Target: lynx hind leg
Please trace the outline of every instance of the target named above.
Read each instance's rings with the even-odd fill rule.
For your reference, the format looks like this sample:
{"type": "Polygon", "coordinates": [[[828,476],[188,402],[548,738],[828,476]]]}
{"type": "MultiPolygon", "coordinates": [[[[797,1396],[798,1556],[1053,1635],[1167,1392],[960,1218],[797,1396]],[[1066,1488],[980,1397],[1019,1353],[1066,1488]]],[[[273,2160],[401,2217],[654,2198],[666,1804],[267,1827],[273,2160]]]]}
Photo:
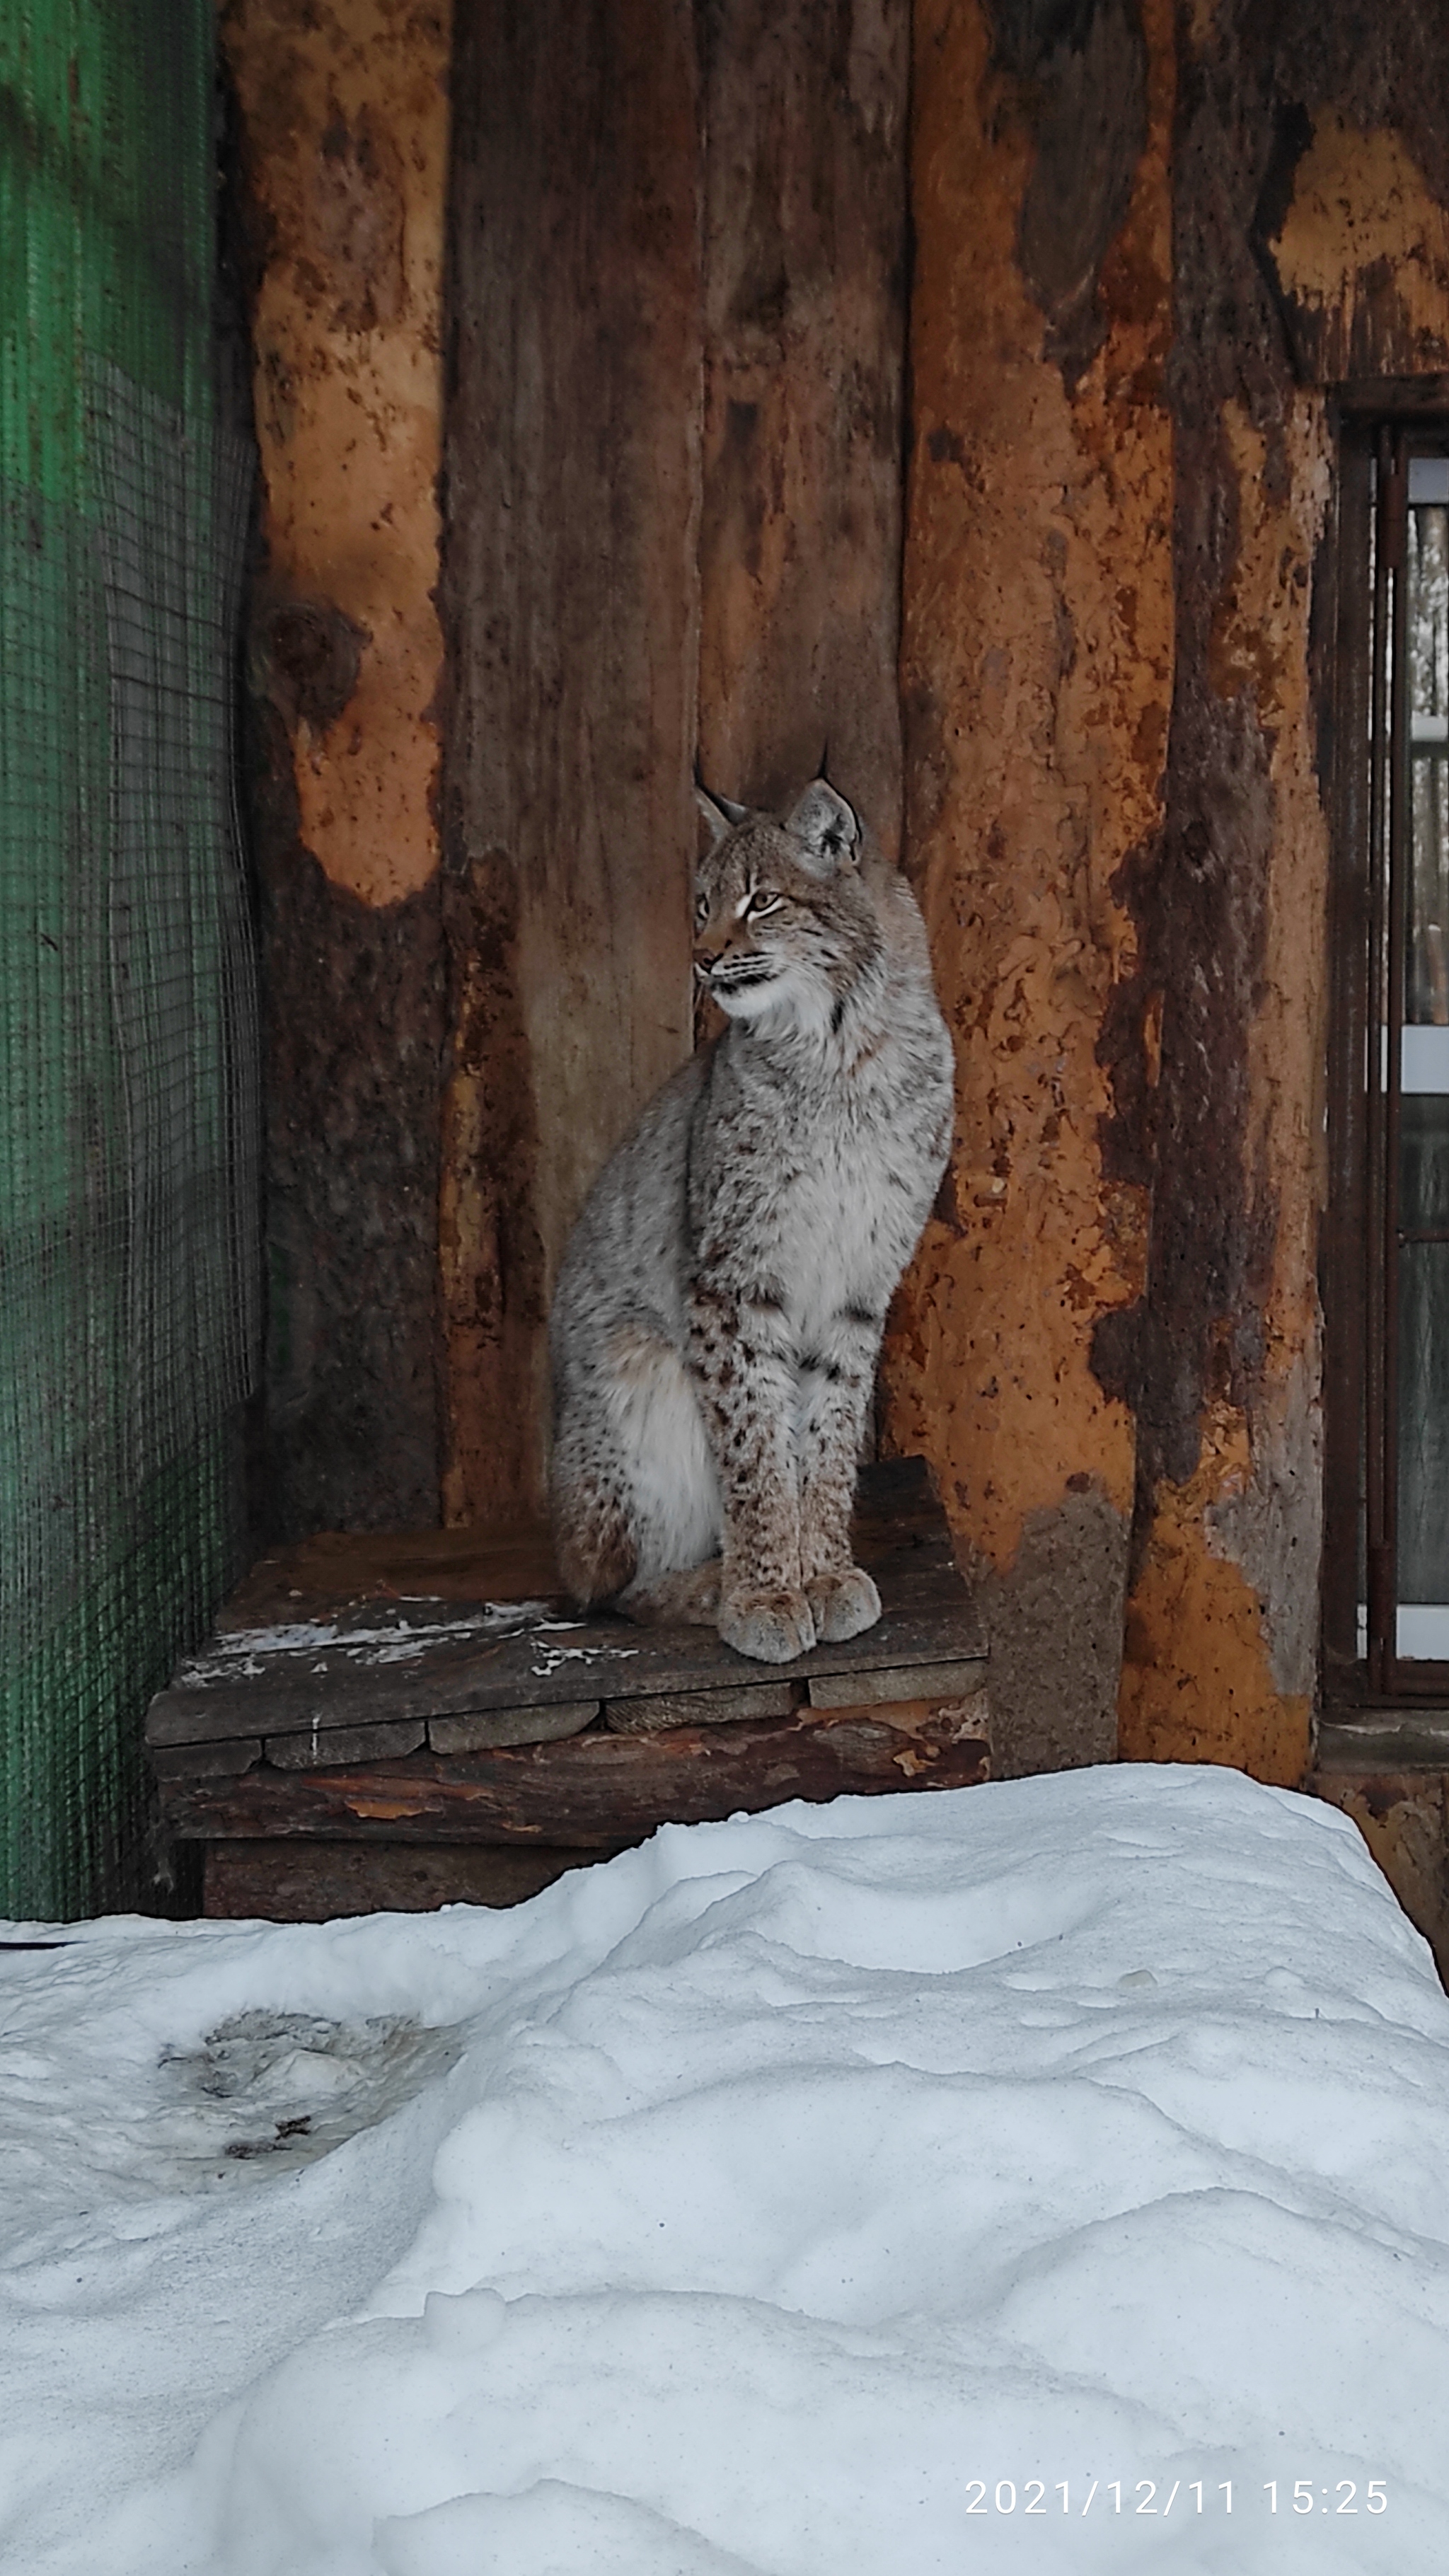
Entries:
{"type": "Polygon", "coordinates": [[[717,1557],[691,1568],[658,1573],[652,1580],[638,1579],[628,1586],[615,1603],[618,1610],[638,1623],[648,1625],[686,1624],[708,1626],[716,1625],[720,1596],[720,1561],[717,1557]]]}
{"type": "Polygon", "coordinates": [[[678,1352],[658,1329],[634,1321],[616,1326],[607,1346],[606,1400],[610,1434],[635,1541],[636,1557],[627,1597],[618,1606],[640,1621],[709,1621],[717,1604],[722,1511],[718,1482],[697,1398],[678,1352]]]}
{"type": "Polygon", "coordinates": [[[637,1550],[627,1513],[616,1490],[582,1470],[560,1473],[556,1464],[550,1499],[555,1559],[563,1586],[572,1601],[587,1610],[614,1599],[633,1579],[637,1564],[637,1550]]]}

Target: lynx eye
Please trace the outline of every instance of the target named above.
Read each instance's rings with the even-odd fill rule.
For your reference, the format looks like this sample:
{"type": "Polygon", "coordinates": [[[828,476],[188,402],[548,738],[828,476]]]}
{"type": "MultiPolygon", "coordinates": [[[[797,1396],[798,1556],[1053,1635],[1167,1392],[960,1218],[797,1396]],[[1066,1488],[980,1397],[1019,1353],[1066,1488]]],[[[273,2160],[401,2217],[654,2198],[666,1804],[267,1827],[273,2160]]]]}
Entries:
{"type": "Polygon", "coordinates": [[[778,894],[768,893],[756,894],[749,904],[749,918],[756,919],[763,917],[780,908],[782,899],[778,894]]]}
{"type": "Polygon", "coordinates": [[[701,893],[696,900],[695,909],[695,921],[697,926],[702,927],[708,919],[710,907],[708,895],[701,893]]]}

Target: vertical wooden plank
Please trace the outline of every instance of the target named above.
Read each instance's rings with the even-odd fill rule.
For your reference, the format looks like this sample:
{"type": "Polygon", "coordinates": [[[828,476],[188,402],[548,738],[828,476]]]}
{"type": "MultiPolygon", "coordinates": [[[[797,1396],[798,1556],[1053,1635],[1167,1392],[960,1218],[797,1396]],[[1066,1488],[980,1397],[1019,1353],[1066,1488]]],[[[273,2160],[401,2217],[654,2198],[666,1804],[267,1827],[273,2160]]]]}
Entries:
{"type": "Polygon", "coordinates": [[[1149,1238],[1151,1161],[1122,1130],[1128,1104],[1151,1101],[1161,1043],[1156,998],[1141,978],[1130,892],[1153,864],[1164,819],[1163,768],[1173,690],[1172,428],[1163,376],[1171,325],[1171,192],[1174,38],[1170,0],[1103,0],[1063,13],[1018,0],[917,0],[913,81],[911,399],[904,659],[910,851],[957,1063],[957,1146],[885,1340],[886,1438],[929,1456],[990,1633],[1000,1769],[1008,1775],[1112,1758],[1137,1441],[1130,1405],[1093,1368],[1094,1347],[1141,1298],[1149,1238]]]}
{"type": "Polygon", "coordinates": [[[772,807],[814,775],[828,737],[831,774],[860,807],[893,857],[900,845],[901,759],[897,689],[906,256],[906,129],[909,52],[909,0],[719,0],[701,15],[705,119],[705,444],[701,571],[700,742],[704,774],[727,795],[772,807]]]}
{"type": "Polygon", "coordinates": [[[537,1495],[543,1465],[546,1303],[570,1221],[607,1151],[690,1044],[688,885],[695,840],[692,793],[698,641],[700,156],[694,24],[687,0],[484,0],[457,24],[446,463],[448,527],[442,597],[451,671],[443,819],[451,966],[452,1047],[444,1114],[442,1220],[446,1355],[444,1518],[488,1520],[537,1495]]]}
{"type": "Polygon", "coordinates": [[[261,548],[250,596],[245,804],[258,885],[265,1010],[268,1315],[266,1406],[254,1460],[253,1515],[267,1537],[435,1520],[438,1512],[438,1089],[442,1039],[437,697],[443,646],[436,613],[442,387],[440,356],[449,10],[349,0],[315,12],[282,0],[224,0],[218,29],[232,97],[222,241],[235,295],[248,306],[261,548]]]}

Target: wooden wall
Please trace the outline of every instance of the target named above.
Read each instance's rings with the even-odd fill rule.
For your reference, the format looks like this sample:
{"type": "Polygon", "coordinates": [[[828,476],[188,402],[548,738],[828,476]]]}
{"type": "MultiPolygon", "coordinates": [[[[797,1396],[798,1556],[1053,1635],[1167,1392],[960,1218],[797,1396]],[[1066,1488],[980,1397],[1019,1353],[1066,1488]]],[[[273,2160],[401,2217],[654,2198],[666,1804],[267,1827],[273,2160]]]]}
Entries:
{"type": "Polygon", "coordinates": [[[916,21],[913,201],[917,250],[911,333],[912,413],[902,678],[907,724],[907,853],[927,913],[940,992],[957,1044],[959,1126],[952,1165],[886,1351],[892,1434],[934,1459],[963,1554],[984,1589],[1010,1768],[1105,1757],[1113,1750],[1136,1455],[1132,1408],[1094,1369],[1094,1333],[1142,1296],[1151,1216],[1151,1158],[1109,1137],[1118,1091],[1107,1045],[1140,964],[1128,879],[1160,841],[1173,676],[1172,437],[1164,373],[1170,332],[1172,53],[1165,0],[1142,21],[1127,0],[1080,12],[1081,39],[1053,34],[1061,14],[923,0],[916,21]]]}
{"type": "Polygon", "coordinates": [[[445,1517],[487,1521],[540,1497],[546,1403],[544,1317],[563,1242],[588,1184],[637,1109],[691,1046],[689,883],[696,843],[693,762],[728,796],[772,802],[805,784],[829,739],[833,772],[894,848],[901,800],[897,686],[908,21],[899,0],[717,0],[537,0],[526,12],[489,0],[460,16],[455,49],[443,602],[449,660],[443,825],[451,1029],[443,1147],[445,1517]]]}
{"type": "Polygon", "coordinates": [[[910,341],[914,403],[905,581],[908,863],[919,871],[958,1049],[962,1110],[955,1169],[904,1300],[890,1356],[894,1430],[937,1461],[961,1545],[983,1578],[1013,1766],[1111,1750],[1138,1757],[1227,1760],[1282,1782],[1304,1775],[1315,1681],[1322,1454],[1318,1233],[1325,1183],[1328,678],[1322,645],[1332,626],[1333,385],[1348,376],[1434,381],[1446,364],[1449,26],[1428,4],[1381,18],[1340,0],[1175,8],[1165,0],[1097,0],[1046,12],[1027,0],[917,0],[912,175],[917,268],[910,341]]]}
{"type": "Polygon", "coordinates": [[[268,1468],[275,1527],[508,1514],[539,1491],[545,1303],[568,1220],[631,1111],[688,1045],[687,908],[693,756],[726,794],[771,800],[829,762],[919,885],[958,1056],[953,1165],[887,1338],[884,1439],[929,1454],[988,1609],[1007,1769],[1129,1754],[1233,1760],[1276,1780],[1302,1776],[1313,1692],[1322,1465],[1317,1239],[1324,1191],[1326,659],[1333,581],[1333,388],[1346,379],[1405,379],[1449,402],[1449,30],[1429,0],[1381,16],[1344,0],[1073,0],[559,0],[478,0],[447,27],[401,0],[344,0],[318,25],[280,0],[229,0],[223,25],[238,92],[265,495],[255,796],[270,978],[274,1338],[268,1468]],[[445,70],[454,123],[446,292],[439,296],[445,70]]]}
{"type": "Polygon", "coordinates": [[[247,800],[257,878],[265,1003],[268,1342],[266,1416],[259,1445],[256,1517],[266,1536],[434,1519],[438,1510],[438,1066],[444,1035],[436,786],[442,642],[433,595],[438,572],[443,212],[447,156],[448,21],[440,8],[361,0],[314,12],[281,0],[227,0],[219,22],[235,127],[224,245],[251,318],[260,491],[249,639],[247,800]]]}

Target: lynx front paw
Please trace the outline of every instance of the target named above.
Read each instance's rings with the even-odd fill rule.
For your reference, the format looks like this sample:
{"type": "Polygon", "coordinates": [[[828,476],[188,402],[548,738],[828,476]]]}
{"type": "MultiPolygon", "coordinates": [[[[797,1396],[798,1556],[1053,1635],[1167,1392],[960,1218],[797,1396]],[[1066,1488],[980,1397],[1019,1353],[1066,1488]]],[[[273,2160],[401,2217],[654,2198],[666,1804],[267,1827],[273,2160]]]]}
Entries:
{"type": "Polygon", "coordinates": [[[717,1629],[723,1641],[745,1655],[773,1663],[785,1663],[808,1651],[817,1640],[810,1604],[804,1594],[791,1592],[738,1593],[721,1603],[717,1629]]]}
{"type": "Polygon", "coordinates": [[[861,1569],[852,1567],[842,1573],[817,1576],[807,1584],[807,1593],[818,1643],[844,1642],[874,1625],[882,1615],[880,1597],[872,1578],[861,1569]]]}

